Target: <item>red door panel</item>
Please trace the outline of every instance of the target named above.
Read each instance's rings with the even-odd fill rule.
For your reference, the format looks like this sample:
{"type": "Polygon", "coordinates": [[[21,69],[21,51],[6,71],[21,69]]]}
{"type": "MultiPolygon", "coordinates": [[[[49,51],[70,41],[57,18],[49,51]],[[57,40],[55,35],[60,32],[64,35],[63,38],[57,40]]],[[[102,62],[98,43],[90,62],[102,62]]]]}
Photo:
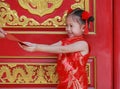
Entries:
{"type": "MultiPolygon", "coordinates": [[[[113,64],[113,27],[112,18],[113,20],[112,11],[113,13],[112,6],[112,0],[70,0],[39,0],[38,2],[34,0],[13,0],[15,1],[9,0],[3,0],[1,1],[0,2],[0,27],[3,27],[3,29],[12,34],[18,38],[23,41],[28,41],[37,43],[41,43],[50,44],[67,37],[67,36],[64,30],[65,26],[65,17],[67,14],[67,10],[69,10],[69,8],[75,8],[80,7],[90,12],[90,14],[94,16],[95,18],[94,24],[90,24],[91,27],[89,35],[86,38],[90,44],[91,48],[91,55],[87,64],[86,69],[88,73],[89,87],[89,88],[96,89],[112,89],[113,85],[112,70],[113,64]]],[[[57,55],[53,54],[38,52],[31,53],[25,51],[20,48],[17,42],[6,39],[0,39],[0,88],[19,88],[23,87],[32,88],[47,88],[51,89],[51,87],[55,88],[58,82],[57,77],[57,75],[55,71],[57,55]]]]}

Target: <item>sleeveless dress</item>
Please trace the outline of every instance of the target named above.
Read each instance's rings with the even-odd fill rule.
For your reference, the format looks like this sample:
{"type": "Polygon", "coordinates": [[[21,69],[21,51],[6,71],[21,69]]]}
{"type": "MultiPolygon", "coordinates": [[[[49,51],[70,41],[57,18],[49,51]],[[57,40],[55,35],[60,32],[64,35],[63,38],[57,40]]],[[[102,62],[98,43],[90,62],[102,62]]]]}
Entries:
{"type": "MultiPolygon", "coordinates": [[[[84,56],[79,52],[75,52],[73,53],[65,53],[59,54],[57,64],[57,68],[56,68],[58,75],[59,81],[59,85],[58,83],[57,89],[87,89],[88,85],[88,82],[86,70],[86,64],[89,56],[89,52],[88,54],[84,56]]],[[[77,37],[69,38],[68,39],[62,40],[62,45],[65,46],[63,45],[68,45],[75,42],[79,41],[83,41],[85,39],[81,36],[77,37]]]]}

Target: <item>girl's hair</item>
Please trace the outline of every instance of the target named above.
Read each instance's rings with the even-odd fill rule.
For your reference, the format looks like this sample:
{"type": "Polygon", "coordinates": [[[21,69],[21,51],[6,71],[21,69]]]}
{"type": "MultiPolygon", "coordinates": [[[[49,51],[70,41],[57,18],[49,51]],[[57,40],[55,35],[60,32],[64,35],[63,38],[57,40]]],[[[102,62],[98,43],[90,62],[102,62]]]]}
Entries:
{"type": "MultiPolygon", "coordinates": [[[[69,16],[73,16],[71,17],[77,21],[81,22],[83,24],[87,23],[85,22],[87,21],[82,19],[82,13],[85,11],[79,8],[77,8],[75,9],[71,12],[69,13],[67,17],[69,16]],[[75,18],[76,17],[78,18],[75,18]]],[[[87,20],[88,24],[91,22],[95,21],[94,20],[93,16],[90,16],[87,20]]]]}

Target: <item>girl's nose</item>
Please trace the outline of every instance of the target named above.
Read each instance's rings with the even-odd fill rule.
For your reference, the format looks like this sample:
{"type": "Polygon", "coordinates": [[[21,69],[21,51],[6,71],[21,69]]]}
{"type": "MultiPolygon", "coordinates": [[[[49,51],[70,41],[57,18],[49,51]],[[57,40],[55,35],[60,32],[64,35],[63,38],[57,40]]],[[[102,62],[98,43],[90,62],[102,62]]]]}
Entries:
{"type": "Polygon", "coordinates": [[[66,26],[66,31],[69,31],[70,29],[69,25],[67,28],[66,26]]]}
{"type": "Polygon", "coordinates": [[[67,28],[66,27],[66,31],[69,32],[71,30],[67,28]]]}

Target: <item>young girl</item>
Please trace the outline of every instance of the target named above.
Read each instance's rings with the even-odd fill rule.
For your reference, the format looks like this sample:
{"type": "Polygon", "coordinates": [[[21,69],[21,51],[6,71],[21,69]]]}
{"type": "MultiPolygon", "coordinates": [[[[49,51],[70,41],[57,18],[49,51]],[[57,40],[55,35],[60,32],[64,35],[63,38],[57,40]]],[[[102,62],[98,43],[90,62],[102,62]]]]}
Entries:
{"type": "Polygon", "coordinates": [[[58,42],[51,45],[39,44],[27,42],[24,42],[27,46],[20,44],[21,47],[25,50],[30,52],[39,51],[52,53],[56,53],[59,54],[58,59],[57,66],[57,70],[59,81],[59,83],[57,89],[87,89],[88,85],[88,83],[86,71],[86,65],[89,55],[89,46],[87,42],[84,38],[83,35],[88,33],[88,26],[90,21],[93,21],[93,17],[89,15],[89,13],[85,11],[78,8],[69,13],[66,19],[66,31],[68,34],[69,38],[64,39],[58,42]]]}

